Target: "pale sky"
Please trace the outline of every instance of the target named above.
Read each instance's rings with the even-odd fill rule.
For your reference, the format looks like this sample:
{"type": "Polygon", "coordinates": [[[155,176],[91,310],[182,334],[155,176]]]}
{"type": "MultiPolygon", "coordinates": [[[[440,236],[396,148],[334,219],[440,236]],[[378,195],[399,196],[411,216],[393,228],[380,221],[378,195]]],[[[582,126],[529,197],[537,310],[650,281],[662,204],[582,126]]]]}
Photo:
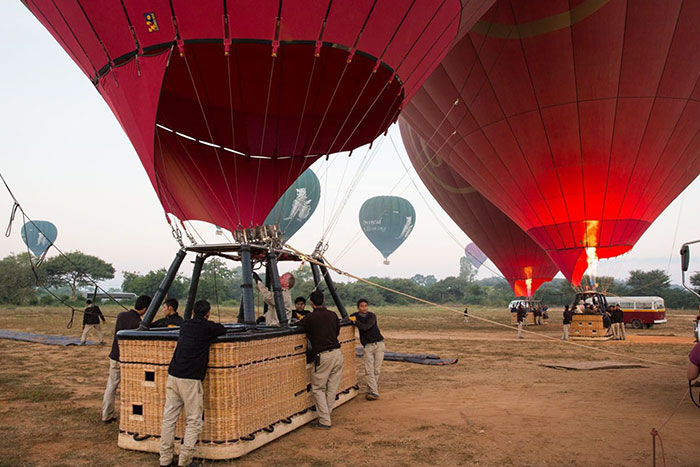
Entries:
{"type": "MultiPolygon", "coordinates": [[[[102,98],[88,79],[41,25],[18,0],[0,1],[0,124],[1,132],[0,169],[26,212],[35,220],[48,220],[57,225],[59,233],[56,244],[64,251],[78,250],[101,257],[115,266],[120,276],[104,286],[120,286],[122,271],[145,272],[167,266],[178,249],[155,193],[131,144],[102,98]]],[[[395,125],[389,131],[398,148],[398,155],[389,137],[375,141],[372,162],[342,210],[340,199],[368,153],[367,147],[354,151],[352,158],[333,154],[328,162],[319,161],[313,167],[321,182],[322,198],[312,219],[293,237],[291,244],[302,251],[311,252],[334,215],[339,212],[337,225],[327,240],[330,244],[327,256],[337,267],[361,276],[410,277],[417,273],[441,278],[458,273],[459,258],[469,240],[439,207],[410,166],[395,125]],[[383,257],[360,232],[357,215],[361,204],[370,197],[387,194],[401,195],[412,203],[416,211],[416,226],[407,240],[391,257],[389,266],[382,265],[383,257]],[[418,189],[411,184],[401,161],[408,167],[418,189]],[[360,233],[349,253],[338,255],[360,233]]],[[[700,184],[697,179],[654,223],[629,254],[601,262],[599,273],[624,279],[630,269],[668,269],[675,283],[680,281],[678,249],[683,242],[700,238],[700,217],[697,213],[700,184]]],[[[0,240],[0,257],[26,250],[20,236],[21,221],[20,217],[14,224],[11,237],[0,240]]],[[[0,190],[0,219],[5,227],[13,203],[3,186],[0,190]]],[[[210,224],[194,223],[207,242],[217,243],[222,241],[210,224]]],[[[479,277],[492,277],[493,264],[489,262],[480,270],[479,277]]],[[[693,269],[700,269],[700,247],[694,255],[693,269]]]]}

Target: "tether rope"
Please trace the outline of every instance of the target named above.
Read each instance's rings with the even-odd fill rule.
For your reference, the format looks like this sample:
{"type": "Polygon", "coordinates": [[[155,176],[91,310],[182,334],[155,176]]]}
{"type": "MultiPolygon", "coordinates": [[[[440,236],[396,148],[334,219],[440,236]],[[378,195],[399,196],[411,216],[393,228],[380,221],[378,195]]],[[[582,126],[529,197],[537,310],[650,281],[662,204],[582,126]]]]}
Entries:
{"type": "MultiPolygon", "coordinates": [[[[49,243],[49,248],[52,247],[74,267],[76,271],[82,271],[55,243],[51,241],[37,225],[32,218],[28,215],[26,213],[17,199],[14,195],[7,182],[0,171],[0,178],[14,202],[13,211],[19,209],[25,221],[27,218],[32,225],[37,231],[43,235],[49,243]]],[[[84,278],[109,298],[124,309],[126,311],[130,311],[126,307],[105,290],[95,281],[88,276],[84,278]]],[[[8,231],[11,229],[8,225],[8,231]]]]}
{"type": "MultiPolygon", "coordinates": [[[[454,308],[426,300],[377,283],[342,270],[328,263],[326,259],[322,257],[325,262],[321,262],[310,256],[305,254],[287,244],[284,246],[297,254],[301,259],[313,264],[321,265],[341,275],[363,282],[367,284],[410,299],[419,302],[458,314],[463,316],[463,310],[454,308]]],[[[655,365],[678,369],[685,367],[629,355],[600,348],[590,346],[571,341],[563,341],[559,338],[524,329],[521,331],[523,332],[559,343],[617,356],[642,362],[655,365]]],[[[474,315],[475,319],[495,325],[513,331],[513,327],[490,319],[474,315]]],[[[472,315],[470,312],[470,319],[472,315]]]]}

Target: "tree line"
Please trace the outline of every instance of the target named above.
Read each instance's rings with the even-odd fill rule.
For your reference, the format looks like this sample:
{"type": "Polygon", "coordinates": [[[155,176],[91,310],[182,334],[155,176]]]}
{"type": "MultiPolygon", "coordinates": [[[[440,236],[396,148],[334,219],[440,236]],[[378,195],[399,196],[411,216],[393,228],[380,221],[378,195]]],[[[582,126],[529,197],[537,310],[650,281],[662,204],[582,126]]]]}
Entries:
{"type": "MultiPolygon", "coordinates": [[[[37,287],[37,281],[68,301],[82,301],[82,293],[91,291],[93,283],[114,278],[114,267],[100,258],[76,251],[51,258],[33,271],[27,253],[7,256],[0,261],[0,303],[20,305],[55,304],[56,300],[41,287],[37,287]]],[[[476,271],[466,257],[461,257],[459,274],[439,280],[432,275],[416,274],[410,278],[369,277],[365,279],[387,288],[436,303],[456,303],[469,305],[506,306],[515,296],[506,280],[496,277],[476,280],[476,271]]],[[[595,278],[599,289],[613,295],[626,296],[637,295],[663,297],[668,308],[696,308],[700,300],[680,286],[672,285],[669,276],[665,271],[657,269],[652,271],[632,270],[626,280],[602,277],[595,278]]],[[[233,263],[210,257],[204,264],[198,287],[197,298],[228,306],[238,306],[241,298],[241,267],[230,267],[233,263]]],[[[366,298],[373,306],[414,304],[412,299],[361,281],[335,282],[339,293],[350,309],[358,298],[366,298]]],[[[166,267],[143,273],[124,271],[121,291],[137,294],[153,294],[166,274],[166,267]]],[[[534,297],[550,305],[561,306],[572,302],[574,291],[566,279],[555,279],[540,286],[534,297]]],[[[297,281],[291,295],[308,297],[314,287],[310,266],[293,271],[297,281]]],[[[186,299],[190,285],[190,277],[180,274],[174,280],[168,295],[181,300],[186,299]]],[[[695,289],[700,291],[700,271],[690,276],[690,282],[695,289]]],[[[583,283],[592,283],[592,278],[584,277],[583,283]]],[[[263,277],[263,271],[257,271],[263,277]]]]}

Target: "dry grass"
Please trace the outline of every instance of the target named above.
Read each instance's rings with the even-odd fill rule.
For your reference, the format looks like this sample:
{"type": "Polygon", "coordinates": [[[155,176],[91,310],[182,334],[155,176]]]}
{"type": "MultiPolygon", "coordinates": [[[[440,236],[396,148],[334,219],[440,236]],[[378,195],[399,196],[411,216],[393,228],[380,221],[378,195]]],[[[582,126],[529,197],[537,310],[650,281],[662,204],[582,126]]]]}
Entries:
{"type": "MultiPolygon", "coordinates": [[[[683,369],[691,346],[663,342],[664,336],[691,336],[693,312],[668,312],[669,324],[649,330],[627,331],[631,335],[659,336],[658,343],[609,342],[591,345],[591,350],[582,350],[534,336],[517,341],[512,328],[501,328],[473,319],[465,326],[459,313],[421,306],[375,308],[390,350],[458,357],[460,363],[446,368],[386,362],[381,381],[382,398],[376,403],[357,398],[334,413],[335,429],[322,433],[303,427],[235,462],[209,462],[205,465],[346,465],[532,465],[557,466],[638,465],[650,463],[648,431],[671,414],[684,390],[683,369]],[[590,372],[568,372],[542,368],[536,364],[544,361],[625,359],[598,353],[601,347],[626,355],[649,358],[677,366],[679,370],[651,365],[643,369],[590,372]]],[[[0,340],[0,466],[89,466],[156,465],[156,455],[121,450],[116,446],[117,426],[101,424],[99,412],[106,375],[108,347],[60,347],[0,340]]],[[[77,316],[73,330],[64,329],[69,314],[63,310],[44,308],[0,309],[0,328],[78,336],[81,317],[77,316]]],[[[686,400],[663,431],[668,465],[696,465],[698,449],[687,441],[697,427],[697,410],[686,400]]],[[[470,314],[509,324],[510,317],[506,309],[470,307],[470,314]]],[[[551,337],[559,337],[559,311],[551,310],[551,325],[527,328],[551,337]]],[[[223,318],[231,320],[236,310],[223,309],[223,318]]],[[[110,340],[114,321],[109,319],[105,337],[110,340]]],[[[118,307],[103,307],[106,314],[117,315],[118,307]]]]}

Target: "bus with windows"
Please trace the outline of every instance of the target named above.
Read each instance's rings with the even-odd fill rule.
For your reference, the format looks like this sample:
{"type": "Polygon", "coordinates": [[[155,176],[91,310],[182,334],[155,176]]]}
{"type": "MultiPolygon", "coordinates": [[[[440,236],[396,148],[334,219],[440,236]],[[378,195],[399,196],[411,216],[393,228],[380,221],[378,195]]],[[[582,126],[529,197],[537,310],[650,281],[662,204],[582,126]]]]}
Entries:
{"type": "Polygon", "coordinates": [[[666,317],[666,310],[663,298],[656,296],[644,296],[620,297],[608,296],[607,301],[609,306],[614,306],[619,304],[623,312],[624,320],[624,324],[629,324],[635,329],[650,328],[655,324],[662,324],[667,322],[666,317]]]}

